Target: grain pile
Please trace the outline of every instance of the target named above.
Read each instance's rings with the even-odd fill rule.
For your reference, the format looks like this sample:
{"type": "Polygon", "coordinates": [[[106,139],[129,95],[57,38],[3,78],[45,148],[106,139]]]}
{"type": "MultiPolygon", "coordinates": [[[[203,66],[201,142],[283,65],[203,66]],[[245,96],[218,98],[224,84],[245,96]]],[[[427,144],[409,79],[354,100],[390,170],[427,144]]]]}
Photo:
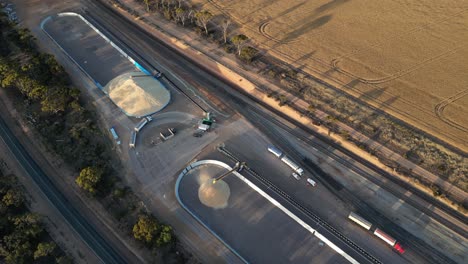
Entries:
{"type": "Polygon", "coordinates": [[[170,92],[157,80],[140,72],[130,72],[121,75],[115,78],[110,82],[103,89],[109,96],[111,100],[129,116],[141,117],[152,114],[161,110],[170,102],[170,92]]]}
{"type": "Polygon", "coordinates": [[[214,209],[220,209],[224,208],[228,205],[228,201],[230,194],[230,189],[227,183],[222,180],[220,180],[213,184],[213,178],[204,172],[199,174],[198,182],[200,185],[198,192],[199,200],[205,205],[214,209]]]}

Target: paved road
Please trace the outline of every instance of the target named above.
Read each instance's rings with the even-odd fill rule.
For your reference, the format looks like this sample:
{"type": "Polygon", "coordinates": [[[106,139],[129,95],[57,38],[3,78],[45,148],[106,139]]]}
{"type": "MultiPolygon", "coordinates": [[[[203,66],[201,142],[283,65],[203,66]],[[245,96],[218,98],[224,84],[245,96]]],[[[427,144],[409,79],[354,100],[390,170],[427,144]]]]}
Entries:
{"type": "Polygon", "coordinates": [[[7,126],[4,120],[0,116],[0,136],[19,163],[39,187],[49,200],[58,210],[86,243],[104,263],[128,263],[96,230],[78,210],[69,202],[45,173],[41,169],[32,158],[7,126]]]}

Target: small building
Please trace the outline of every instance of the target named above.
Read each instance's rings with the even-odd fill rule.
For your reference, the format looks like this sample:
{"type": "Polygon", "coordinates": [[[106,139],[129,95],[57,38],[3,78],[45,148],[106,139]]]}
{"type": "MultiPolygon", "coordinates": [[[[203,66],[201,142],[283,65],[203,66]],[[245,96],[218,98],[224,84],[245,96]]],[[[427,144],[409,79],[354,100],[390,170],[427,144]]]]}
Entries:
{"type": "Polygon", "coordinates": [[[160,133],[160,137],[165,141],[171,138],[175,135],[174,130],[174,128],[169,128],[166,133],[165,131],[161,132],[160,133]]]}

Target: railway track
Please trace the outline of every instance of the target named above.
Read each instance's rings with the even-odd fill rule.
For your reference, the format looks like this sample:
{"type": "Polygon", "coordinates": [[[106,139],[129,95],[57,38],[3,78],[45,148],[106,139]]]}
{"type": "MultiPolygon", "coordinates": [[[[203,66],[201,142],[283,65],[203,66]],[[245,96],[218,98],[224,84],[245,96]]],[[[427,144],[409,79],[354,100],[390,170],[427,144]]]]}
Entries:
{"type": "MultiPolygon", "coordinates": [[[[317,225],[322,227],[326,229],[333,235],[345,243],[356,252],[365,258],[372,263],[383,263],[359,246],[336,229],[311,211],[311,210],[302,205],[298,202],[295,199],[268,180],[246,165],[246,170],[257,180],[270,190],[271,190],[282,198],[299,211],[310,219],[314,221],[317,225]]],[[[218,150],[235,162],[240,162],[240,160],[236,158],[236,156],[230,152],[225,148],[218,148],[218,150]]]]}
{"type": "MultiPolygon", "coordinates": [[[[337,197],[341,199],[345,203],[354,207],[356,211],[378,226],[391,230],[391,235],[403,242],[404,245],[410,245],[409,249],[417,252],[418,257],[424,258],[426,263],[455,263],[455,262],[423,241],[409,233],[405,230],[397,225],[374,209],[365,202],[358,198],[353,193],[342,187],[316,165],[311,165],[311,163],[301,162],[304,167],[307,171],[312,172],[313,176],[323,185],[337,197]]],[[[302,156],[292,147],[285,143],[284,137],[267,124],[271,120],[259,119],[254,122],[259,129],[260,129],[271,138],[273,138],[275,143],[277,144],[287,152],[290,157],[297,161],[302,160],[302,156]],[[261,125],[259,120],[263,120],[261,125]]],[[[331,156],[337,161],[340,161],[339,156],[331,156]]]]}

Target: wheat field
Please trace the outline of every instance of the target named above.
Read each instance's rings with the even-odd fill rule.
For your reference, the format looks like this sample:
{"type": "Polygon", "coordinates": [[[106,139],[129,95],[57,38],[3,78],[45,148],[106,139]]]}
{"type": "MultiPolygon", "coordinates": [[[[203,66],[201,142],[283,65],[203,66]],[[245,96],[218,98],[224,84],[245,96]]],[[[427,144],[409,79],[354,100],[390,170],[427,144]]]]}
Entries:
{"type": "Polygon", "coordinates": [[[463,150],[468,152],[468,1],[463,0],[440,1],[436,0],[269,0],[197,0],[193,2],[217,15],[229,16],[239,27],[236,32],[242,32],[249,36],[252,42],[272,55],[332,84],[345,91],[463,150]]]}

